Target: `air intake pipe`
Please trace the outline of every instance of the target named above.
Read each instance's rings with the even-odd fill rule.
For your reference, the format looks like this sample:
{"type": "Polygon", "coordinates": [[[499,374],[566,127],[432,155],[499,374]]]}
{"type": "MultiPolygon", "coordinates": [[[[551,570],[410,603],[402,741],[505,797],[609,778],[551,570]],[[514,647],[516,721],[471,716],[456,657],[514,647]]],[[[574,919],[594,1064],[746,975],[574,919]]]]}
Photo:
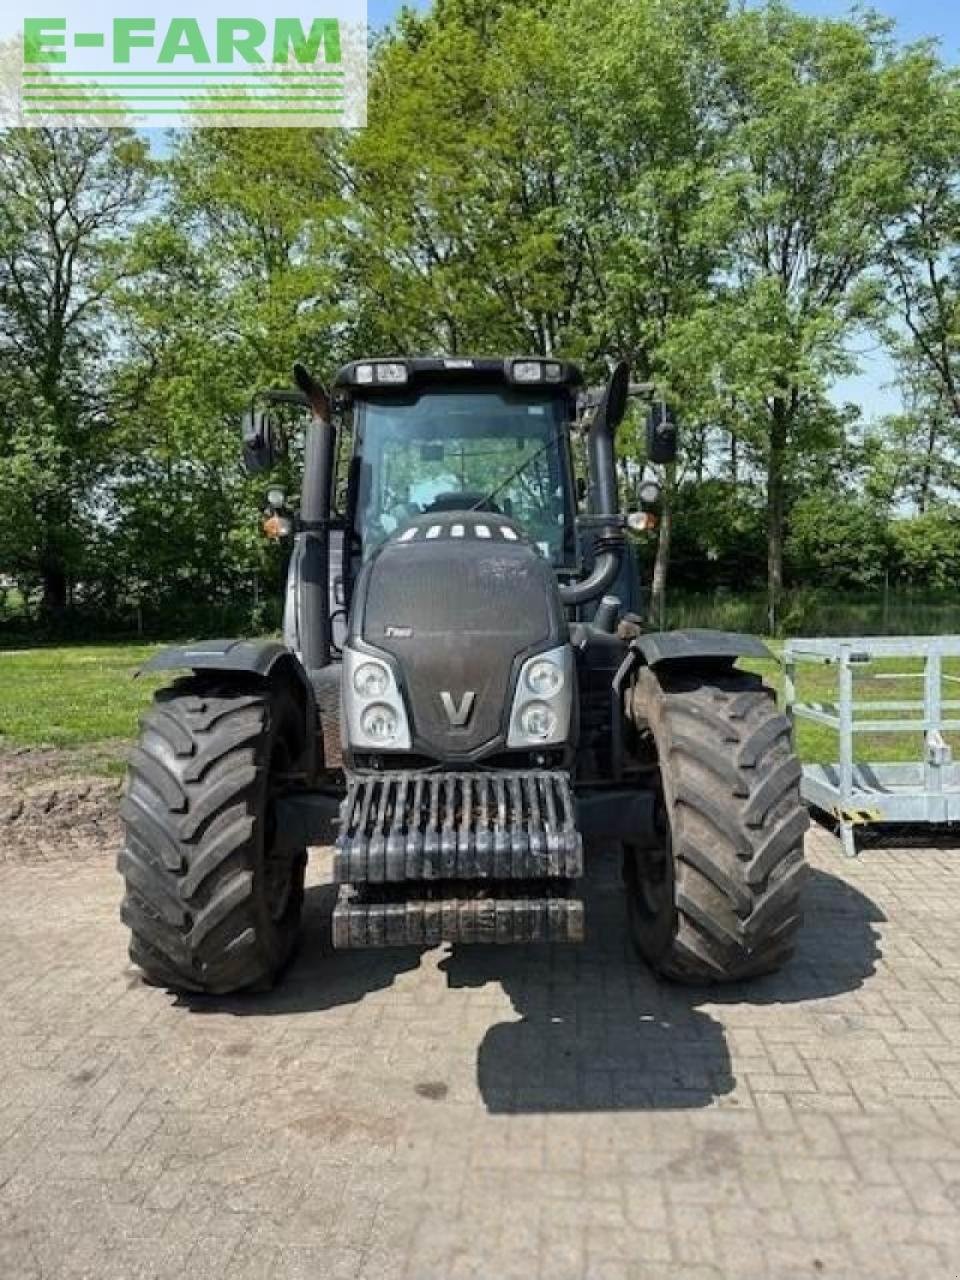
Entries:
{"type": "MultiPolygon", "coordinates": [[[[620,516],[614,443],[616,431],[625,414],[629,387],[629,367],[622,361],[613,370],[589,429],[587,445],[590,475],[591,512],[595,517],[620,516]]],[[[599,523],[594,541],[594,567],[589,576],[580,582],[560,586],[559,593],[564,606],[575,607],[603,595],[618,577],[624,548],[623,526],[615,519],[608,524],[599,523]]]]}

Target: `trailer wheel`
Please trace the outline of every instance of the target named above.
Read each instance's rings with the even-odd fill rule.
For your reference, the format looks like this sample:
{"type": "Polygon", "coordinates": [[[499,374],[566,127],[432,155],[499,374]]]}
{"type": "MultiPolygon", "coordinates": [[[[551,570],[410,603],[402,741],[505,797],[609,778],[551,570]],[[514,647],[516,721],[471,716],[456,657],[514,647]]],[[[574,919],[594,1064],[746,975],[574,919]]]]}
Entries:
{"type": "Polygon", "coordinates": [[[798,791],[801,769],[793,750],[790,724],[759,677],[729,668],[699,673],[677,669],[665,672],[644,669],[632,693],[628,714],[643,739],[655,749],[659,764],[658,825],[663,842],[654,850],[625,845],[624,869],[632,937],[641,956],[662,975],[684,982],[727,982],[775,971],[789,958],[802,919],[799,894],[803,871],[803,837],[809,822],[798,791]]]}
{"type": "Polygon", "coordinates": [[[295,771],[304,748],[305,723],[296,697],[287,687],[265,688],[261,682],[224,681],[222,676],[198,673],[156,693],[153,708],[143,716],[141,737],[130,758],[127,791],[120,810],[126,837],[117,865],[126,882],[121,917],[131,932],[130,955],[148,981],[175,989],[221,994],[271,984],[292,953],[300,929],[306,850],[282,851],[276,839],[273,802],[278,791],[295,771]]]}

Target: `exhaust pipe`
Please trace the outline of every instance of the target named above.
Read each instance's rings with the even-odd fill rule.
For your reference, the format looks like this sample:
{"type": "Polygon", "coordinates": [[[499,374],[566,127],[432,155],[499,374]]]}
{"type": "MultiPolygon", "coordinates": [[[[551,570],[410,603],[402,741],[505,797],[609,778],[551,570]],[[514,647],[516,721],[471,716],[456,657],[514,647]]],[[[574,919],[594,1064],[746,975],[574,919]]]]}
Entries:
{"type": "Polygon", "coordinates": [[[328,666],[331,661],[331,626],[329,596],[329,564],[330,511],[336,440],[336,431],[331,421],[330,404],[325,391],[300,363],[294,366],[294,380],[313,410],[313,420],[306,430],[303,480],[299,529],[294,547],[290,571],[294,597],[291,604],[295,612],[296,646],[305,669],[312,671],[328,666]]]}
{"type": "MultiPolygon", "coordinates": [[[[619,516],[619,505],[614,444],[616,431],[625,414],[629,387],[629,368],[625,362],[620,362],[613,371],[589,429],[587,443],[590,474],[591,513],[596,516],[619,516]]],[[[619,523],[612,521],[609,525],[600,524],[594,543],[594,567],[589,576],[580,582],[560,586],[559,593],[564,605],[574,607],[594,599],[603,594],[614,582],[619,572],[624,549],[624,532],[619,523]]]]}

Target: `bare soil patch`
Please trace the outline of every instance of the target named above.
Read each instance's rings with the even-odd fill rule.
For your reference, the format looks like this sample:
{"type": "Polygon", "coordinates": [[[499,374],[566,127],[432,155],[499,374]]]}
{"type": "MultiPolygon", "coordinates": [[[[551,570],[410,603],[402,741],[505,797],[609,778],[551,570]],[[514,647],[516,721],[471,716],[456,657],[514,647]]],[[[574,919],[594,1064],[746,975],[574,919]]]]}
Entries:
{"type": "Polygon", "coordinates": [[[100,770],[122,757],[118,747],[108,745],[76,752],[52,748],[0,748],[0,865],[13,863],[82,860],[115,855],[120,839],[118,810],[123,784],[119,776],[103,776],[100,770]]]}

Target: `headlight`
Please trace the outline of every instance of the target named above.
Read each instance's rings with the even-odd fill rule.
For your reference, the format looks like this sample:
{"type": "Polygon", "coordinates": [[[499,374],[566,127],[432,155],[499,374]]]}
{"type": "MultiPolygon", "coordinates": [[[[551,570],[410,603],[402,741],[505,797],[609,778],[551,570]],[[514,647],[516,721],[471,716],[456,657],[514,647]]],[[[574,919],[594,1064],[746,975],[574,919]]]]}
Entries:
{"type": "Polygon", "coordinates": [[[360,363],[355,366],[353,372],[353,380],[356,384],[365,385],[376,384],[398,386],[405,385],[409,380],[410,375],[408,365],[400,361],[378,361],[360,363]]]}
{"type": "Polygon", "coordinates": [[[570,734],[575,686],[573,651],[568,643],[530,657],[522,665],[513,698],[507,744],[508,748],[535,748],[566,743],[570,734]]]}
{"type": "Polygon", "coordinates": [[[520,724],[523,731],[529,738],[538,741],[546,741],[554,735],[557,725],[557,719],[549,706],[541,702],[532,702],[525,707],[520,716],[520,724]]]}
{"type": "Polygon", "coordinates": [[[548,659],[539,659],[530,664],[526,672],[526,683],[531,692],[542,698],[550,698],[561,689],[564,681],[563,671],[557,664],[548,659]]]}
{"type": "Polygon", "coordinates": [[[411,734],[406,710],[395,672],[387,659],[374,654],[363,653],[346,644],[343,650],[343,670],[341,682],[341,727],[344,746],[352,749],[401,751],[411,749],[411,734]]]}
{"type": "Polygon", "coordinates": [[[563,382],[565,369],[563,363],[553,360],[521,359],[507,362],[507,376],[510,381],[520,384],[533,384],[542,383],[559,384],[563,382]]]}
{"type": "Polygon", "coordinates": [[[374,662],[363,662],[355,671],[353,677],[353,685],[356,692],[359,696],[369,699],[383,697],[389,685],[389,672],[383,664],[374,662]]]}
{"type": "Polygon", "coordinates": [[[389,706],[383,703],[375,703],[364,711],[361,718],[361,727],[364,733],[375,742],[385,745],[392,743],[397,737],[399,728],[399,720],[396,712],[389,706]]]}

